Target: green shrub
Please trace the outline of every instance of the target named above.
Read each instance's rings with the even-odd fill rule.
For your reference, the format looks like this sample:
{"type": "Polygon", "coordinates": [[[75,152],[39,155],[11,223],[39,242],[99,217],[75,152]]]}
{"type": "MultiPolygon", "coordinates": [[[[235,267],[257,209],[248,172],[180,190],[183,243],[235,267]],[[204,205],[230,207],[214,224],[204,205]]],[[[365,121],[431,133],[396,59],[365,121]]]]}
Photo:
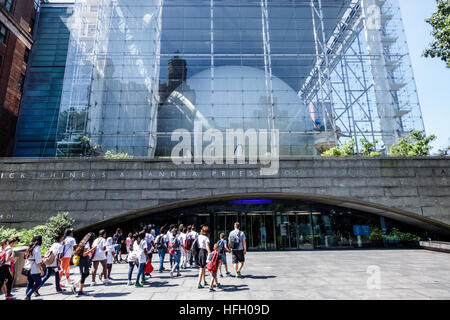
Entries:
{"type": "Polygon", "coordinates": [[[350,156],[354,155],[354,149],[355,141],[353,138],[352,140],[340,146],[337,146],[330,149],[326,151],[321,154],[323,156],[329,157],[350,156]]]}
{"type": "Polygon", "coordinates": [[[19,236],[20,240],[17,246],[28,246],[34,236],[40,234],[43,238],[42,249],[43,253],[53,244],[54,240],[54,236],[57,234],[62,234],[67,229],[72,227],[75,221],[68,217],[68,212],[60,212],[55,216],[50,218],[45,225],[38,225],[30,229],[24,229],[6,228],[3,226],[0,227],[0,239],[6,239],[10,238],[14,236],[19,236]]]}
{"type": "Polygon", "coordinates": [[[430,143],[436,139],[436,135],[431,135],[427,137],[423,131],[412,131],[408,136],[401,139],[399,141],[397,144],[392,146],[390,150],[389,155],[394,156],[408,157],[409,156],[427,156],[432,147],[431,148],[430,143]]]}
{"type": "Polygon", "coordinates": [[[104,154],[104,158],[107,159],[132,159],[133,157],[133,156],[126,153],[117,153],[113,150],[109,150],[104,154]]]}

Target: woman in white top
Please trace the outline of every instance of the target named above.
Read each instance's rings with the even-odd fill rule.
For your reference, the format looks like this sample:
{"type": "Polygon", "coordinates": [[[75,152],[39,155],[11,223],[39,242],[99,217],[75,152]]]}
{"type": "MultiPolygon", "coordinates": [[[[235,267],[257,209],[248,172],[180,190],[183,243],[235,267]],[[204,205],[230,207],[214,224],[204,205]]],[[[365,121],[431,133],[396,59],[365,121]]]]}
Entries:
{"type": "Polygon", "coordinates": [[[99,237],[94,241],[93,246],[97,247],[92,256],[93,267],[92,276],[92,285],[95,286],[96,284],[95,279],[99,263],[102,265],[102,271],[104,280],[103,281],[104,284],[108,284],[110,282],[107,277],[107,265],[106,250],[107,246],[106,239],[106,231],[103,229],[99,231],[99,237]]]}
{"type": "Polygon", "coordinates": [[[135,241],[134,246],[134,251],[138,251],[138,269],[136,281],[135,286],[138,287],[144,287],[142,286],[148,283],[145,278],[144,271],[145,266],[147,262],[148,254],[147,247],[147,243],[145,239],[145,231],[141,232],[140,231],[137,241],[135,241]],[[139,281],[142,276],[142,280],[140,283],[139,281]]]}
{"type": "Polygon", "coordinates": [[[14,263],[17,258],[14,258],[14,253],[13,249],[19,240],[20,239],[16,236],[5,241],[3,250],[5,251],[5,259],[4,263],[0,268],[0,289],[6,281],[6,290],[5,292],[6,296],[6,300],[10,300],[15,299],[11,292],[12,288],[13,278],[11,272],[11,264],[14,263]]]}
{"type": "Polygon", "coordinates": [[[209,227],[207,226],[203,226],[197,241],[198,247],[199,249],[198,260],[200,267],[199,271],[198,286],[199,289],[202,288],[207,285],[207,283],[205,277],[205,270],[207,257],[211,250],[209,245],[210,243],[208,236],[209,236],[209,227]],[[204,286],[202,286],[202,278],[203,280],[204,286]]]}
{"type": "MultiPolygon", "coordinates": [[[[106,245],[107,272],[107,278],[108,280],[112,280],[111,276],[112,266],[114,262],[115,247],[113,244],[113,239],[112,237],[108,237],[106,240],[107,246],[106,245]]],[[[102,274],[99,275],[100,281],[102,280],[102,274]]]]}
{"type": "Polygon", "coordinates": [[[187,267],[188,254],[188,250],[184,247],[187,235],[186,233],[187,229],[186,227],[182,227],[180,230],[181,251],[181,268],[186,269],[187,267]]]}
{"type": "MultiPolygon", "coordinates": [[[[54,260],[52,264],[46,266],[46,271],[45,275],[42,279],[41,286],[40,284],[39,290],[43,286],[48,279],[53,275],[55,275],[55,280],[56,292],[60,293],[62,290],[60,286],[60,281],[58,269],[60,260],[62,256],[63,252],[63,246],[62,244],[64,237],[61,233],[60,235],[56,235],[54,239],[56,241],[52,245],[49,251],[53,252],[54,260]]],[[[38,290],[36,290],[35,295],[39,296],[38,290]]]]}
{"type": "Polygon", "coordinates": [[[41,283],[41,277],[45,275],[42,266],[42,260],[41,255],[42,255],[40,247],[42,244],[42,235],[35,235],[32,239],[30,244],[27,249],[25,253],[25,258],[26,260],[25,264],[24,269],[29,270],[28,275],[27,283],[26,296],[25,300],[30,300],[33,293],[36,289],[38,289],[41,283]]]}

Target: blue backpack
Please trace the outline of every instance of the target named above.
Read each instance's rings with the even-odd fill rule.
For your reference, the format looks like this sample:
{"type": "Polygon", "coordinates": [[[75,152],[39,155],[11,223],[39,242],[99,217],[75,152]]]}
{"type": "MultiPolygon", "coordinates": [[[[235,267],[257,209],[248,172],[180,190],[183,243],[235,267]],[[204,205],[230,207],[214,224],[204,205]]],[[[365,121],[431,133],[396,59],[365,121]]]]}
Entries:
{"type": "Polygon", "coordinates": [[[223,255],[225,252],[225,246],[226,240],[220,240],[216,243],[219,245],[219,253],[223,255]]]}

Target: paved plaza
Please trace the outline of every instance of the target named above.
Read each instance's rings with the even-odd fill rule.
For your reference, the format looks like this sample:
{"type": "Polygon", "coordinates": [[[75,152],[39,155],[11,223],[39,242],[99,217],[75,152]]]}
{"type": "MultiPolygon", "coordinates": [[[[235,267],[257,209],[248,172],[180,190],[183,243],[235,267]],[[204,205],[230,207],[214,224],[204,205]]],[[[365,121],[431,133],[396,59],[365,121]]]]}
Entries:
{"type": "MultiPolygon", "coordinates": [[[[197,279],[198,269],[181,270],[182,276],[171,279],[168,271],[161,273],[154,271],[149,285],[139,288],[126,285],[127,281],[128,264],[114,264],[112,272],[113,282],[109,285],[89,286],[91,276],[86,282],[85,292],[89,293],[89,297],[78,297],[70,293],[56,294],[53,277],[40,289],[41,296],[32,300],[112,299],[163,300],[185,299],[194,300],[231,300],[250,299],[254,300],[273,299],[386,299],[450,299],[450,254],[423,250],[358,250],[354,251],[313,251],[271,252],[249,252],[246,257],[247,261],[243,273],[243,280],[232,277],[218,278],[223,288],[211,293],[207,288],[197,289],[197,279]]],[[[15,292],[18,299],[25,297],[25,288],[18,288],[15,292]]],[[[72,267],[75,279],[79,277],[78,267],[72,267]]],[[[153,266],[157,267],[158,257],[154,256],[153,266]]],[[[167,256],[165,266],[169,267],[167,256]]],[[[137,276],[134,269],[133,280],[137,276]]],[[[211,278],[207,276],[208,283],[211,278]]]]}

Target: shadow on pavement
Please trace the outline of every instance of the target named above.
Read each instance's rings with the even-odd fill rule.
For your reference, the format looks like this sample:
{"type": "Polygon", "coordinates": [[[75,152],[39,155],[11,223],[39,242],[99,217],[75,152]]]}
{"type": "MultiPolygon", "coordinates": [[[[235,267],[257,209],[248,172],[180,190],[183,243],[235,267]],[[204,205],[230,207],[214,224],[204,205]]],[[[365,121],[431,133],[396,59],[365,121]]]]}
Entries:
{"type": "Polygon", "coordinates": [[[171,287],[180,286],[177,284],[167,284],[170,282],[166,281],[151,281],[151,280],[147,282],[149,282],[149,286],[152,287],[171,287]]]}
{"type": "Polygon", "coordinates": [[[260,276],[248,275],[244,275],[243,278],[245,279],[249,278],[248,279],[259,280],[270,279],[275,278],[277,277],[273,275],[265,276],[260,276]]]}
{"type": "Polygon", "coordinates": [[[221,287],[221,291],[228,292],[240,291],[249,290],[248,285],[222,285],[221,287]]]}
{"type": "Polygon", "coordinates": [[[125,292],[115,292],[109,293],[105,292],[103,293],[104,292],[100,293],[90,294],[91,297],[103,297],[107,298],[122,297],[125,295],[129,295],[131,293],[125,292]]]}

